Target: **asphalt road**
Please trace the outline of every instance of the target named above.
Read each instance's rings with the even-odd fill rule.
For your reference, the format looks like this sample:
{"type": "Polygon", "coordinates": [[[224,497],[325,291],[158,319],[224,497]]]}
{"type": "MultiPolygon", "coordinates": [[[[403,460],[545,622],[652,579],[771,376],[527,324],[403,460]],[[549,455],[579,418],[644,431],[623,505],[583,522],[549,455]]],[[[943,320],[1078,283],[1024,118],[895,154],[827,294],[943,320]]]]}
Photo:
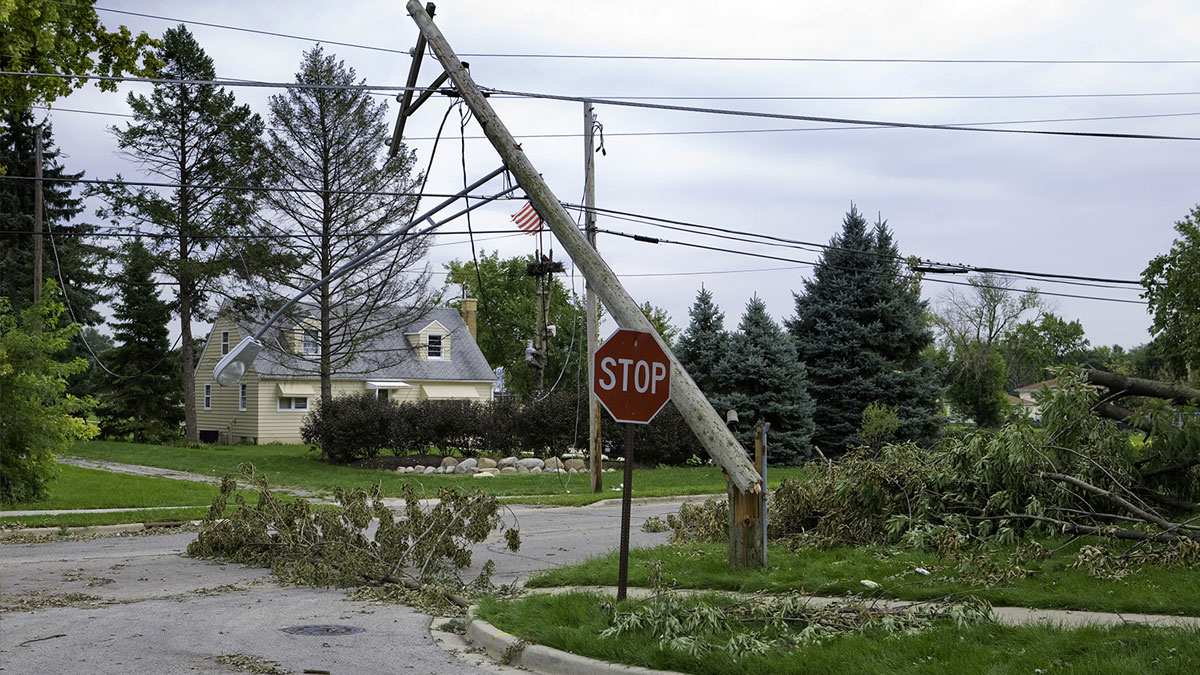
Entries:
{"type": "MultiPolygon", "coordinates": [[[[371,673],[465,673],[496,672],[495,666],[474,666],[436,646],[428,631],[430,617],[405,607],[350,601],[341,590],[278,586],[265,570],[191,559],[180,555],[195,534],[166,534],[32,544],[0,543],[0,673],[179,674],[249,672],[218,660],[224,655],[257,658],[286,672],[371,673]],[[282,629],[305,625],[363,628],[351,634],[296,635],[282,629]]],[[[496,562],[495,583],[509,583],[527,578],[532,572],[602,554],[618,546],[620,507],[612,503],[580,508],[513,507],[522,533],[522,550],[509,554],[498,537],[487,540],[475,553],[476,568],[489,558],[496,562]]],[[[635,505],[632,523],[632,546],[664,544],[667,535],[641,532],[640,526],[647,517],[677,511],[678,501],[635,505]]]]}

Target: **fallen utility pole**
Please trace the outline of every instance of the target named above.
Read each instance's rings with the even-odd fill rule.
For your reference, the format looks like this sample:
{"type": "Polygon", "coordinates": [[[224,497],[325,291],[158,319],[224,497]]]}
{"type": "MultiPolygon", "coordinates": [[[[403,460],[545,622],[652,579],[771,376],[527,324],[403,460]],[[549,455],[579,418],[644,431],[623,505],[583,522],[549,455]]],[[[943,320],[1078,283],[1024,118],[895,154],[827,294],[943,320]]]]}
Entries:
{"type": "Polygon", "coordinates": [[[762,490],[761,479],[741,446],[635,302],[609,267],[592,248],[488,102],[428,14],[417,0],[408,0],[406,7],[426,41],[519,185],[524,189],[529,199],[597,293],[620,327],[652,333],[671,361],[672,399],[687,424],[705,449],[722,468],[737,491],[754,494],[762,490]]]}

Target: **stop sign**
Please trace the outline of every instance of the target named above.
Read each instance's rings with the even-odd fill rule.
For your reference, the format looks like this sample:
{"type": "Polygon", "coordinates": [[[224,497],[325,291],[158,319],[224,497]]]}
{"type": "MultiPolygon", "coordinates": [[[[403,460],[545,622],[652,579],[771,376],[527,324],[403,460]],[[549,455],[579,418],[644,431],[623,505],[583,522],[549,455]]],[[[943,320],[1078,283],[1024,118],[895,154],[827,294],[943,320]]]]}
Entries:
{"type": "Polygon", "coordinates": [[[644,424],[649,423],[670,398],[670,361],[652,333],[618,328],[597,350],[593,358],[593,391],[603,406],[616,421],[644,424]]]}

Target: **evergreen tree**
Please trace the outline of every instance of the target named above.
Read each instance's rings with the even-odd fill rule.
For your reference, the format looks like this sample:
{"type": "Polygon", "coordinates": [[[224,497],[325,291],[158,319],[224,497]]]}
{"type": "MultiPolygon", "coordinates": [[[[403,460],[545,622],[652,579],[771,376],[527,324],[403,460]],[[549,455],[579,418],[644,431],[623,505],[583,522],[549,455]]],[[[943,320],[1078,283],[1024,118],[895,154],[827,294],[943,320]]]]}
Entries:
{"type": "Polygon", "coordinates": [[[675,346],[674,351],[681,364],[693,379],[702,392],[711,399],[719,391],[713,373],[725,352],[728,335],[724,328],[724,315],[714,303],[712,293],[702,286],[693,305],[689,310],[690,322],[675,346]]]}
{"type": "Polygon", "coordinates": [[[113,374],[107,376],[98,411],[101,431],[106,437],[122,439],[130,436],[134,442],[157,442],[176,436],[183,416],[181,404],[182,394],[177,366],[171,352],[167,324],[172,315],[170,306],[158,297],[158,288],[153,282],[154,258],[139,238],[124,246],[125,267],[116,279],[118,298],[113,315],[116,347],[105,354],[105,362],[113,374]]]}
{"type": "Polygon", "coordinates": [[[813,434],[813,401],[809,393],[805,366],[797,359],[792,340],[767,313],[765,303],[756,296],[748,303],[737,332],[728,336],[728,345],[712,374],[721,393],[712,398],[714,405],[720,413],[731,408],[739,413],[740,425],[735,434],[746,449],[754,448],[754,426],[769,422],[769,458],[773,464],[796,465],[806,460],[811,454],[810,440],[813,434]]]}
{"type": "MultiPolygon", "coordinates": [[[[85,325],[97,325],[103,320],[95,308],[110,298],[102,290],[106,280],[103,257],[107,252],[92,241],[95,226],[71,222],[83,209],[82,200],[74,195],[69,180],[81,178],[83,173],[68,173],[59,162],[61,151],[55,146],[50,122],[38,126],[29,110],[8,109],[3,112],[4,119],[0,134],[0,166],[7,167],[9,175],[34,176],[36,159],[35,142],[37,133],[41,130],[43,145],[43,231],[43,280],[62,278],[75,317],[85,325]]],[[[32,306],[35,184],[32,180],[2,180],[0,187],[0,294],[9,297],[15,310],[19,311],[32,306]]]]}
{"type": "MultiPolygon", "coordinates": [[[[402,193],[415,193],[416,183],[410,175],[415,157],[407,150],[386,158],[386,104],[376,101],[370,92],[353,87],[363,84],[352,69],[316,45],[302,56],[297,83],[331,87],[295,89],[269,98],[271,125],[267,162],[275,189],[266,196],[271,215],[269,226],[278,233],[296,235],[285,239],[287,248],[303,264],[272,280],[274,286],[292,296],[352,259],[410,218],[418,200],[402,193]]],[[[332,373],[368,373],[395,363],[397,353],[363,352],[362,345],[421,316],[432,303],[423,241],[411,241],[369,261],[313,291],[310,305],[300,308],[292,320],[295,325],[307,326],[318,347],[312,354],[295,354],[291,364],[320,376],[322,400],[330,400],[332,373]]]]}
{"type": "Polygon", "coordinates": [[[122,128],[112,127],[122,153],[156,178],[179,186],[168,190],[108,186],[95,190],[109,204],[102,214],[166,236],[148,240],[147,247],[154,256],[156,271],[175,281],[177,310],[180,321],[182,353],[179,365],[183,386],[186,439],[197,441],[195,388],[192,320],[206,317],[206,301],[214,283],[229,271],[246,266],[238,248],[242,241],[227,236],[247,228],[256,209],[256,191],[226,187],[260,185],[262,120],[243,105],[236,105],[233,94],[213,85],[194,83],[212,80],[216,76],[212,61],[184,25],[166,30],[156,56],[163,64],[158,77],[181,81],[155,84],[149,97],[131,93],[127,99],[135,120],[122,128]]]}
{"type": "Polygon", "coordinates": [[[885,222],[879,221],[872,229],[853,206],[845,219],[842,233],[833,237],[801,294],[795,294],[796,316],[787,322],[801,360],[807,365],[812,396],[817,403],[815,443],[827,453],[842,453],[863,441],[857,435],[863,412],[872,402],[897,409],[897,441],[931,442],[939,428],[938,400],[941,394],[938,371],[925,352],[934,341],[918,285],[905,277],[899,253],[885,222]]]}

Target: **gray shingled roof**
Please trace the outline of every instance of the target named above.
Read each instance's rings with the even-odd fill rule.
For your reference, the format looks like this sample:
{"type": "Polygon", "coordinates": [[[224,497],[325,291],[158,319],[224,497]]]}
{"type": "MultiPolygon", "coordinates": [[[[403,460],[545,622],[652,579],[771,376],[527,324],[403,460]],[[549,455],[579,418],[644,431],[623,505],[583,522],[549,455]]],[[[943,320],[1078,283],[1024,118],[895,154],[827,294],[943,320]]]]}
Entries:
{"type": "MultiPolygon", "coordinates": [[[[433,308],[419,319],[385,334],[363,347],[367,352],[389,354],[388,363],[377,368],[362,360],[349,365],[348,372],[333,372],[333,380],[402,380],[431,381],[495,381],[495,376],[457,310],[453,308],[433,308]],[[422,360],[417,352],[410,347],[406,334],[416,333],[436,320],[450,332],[449,344],[450,360],[422,360]],[[395,354],[403,355],[400,359],[393,358],[395,354]]],[[[264,337],[266,347],[253,364],[260,377],[274,379],[315,379],[314,363],[271,347],[274,340],[269,331],[264,337]]],[[[235,321],[245,336],[253,335],[257,327],[251,318],[235,321]]]]}

